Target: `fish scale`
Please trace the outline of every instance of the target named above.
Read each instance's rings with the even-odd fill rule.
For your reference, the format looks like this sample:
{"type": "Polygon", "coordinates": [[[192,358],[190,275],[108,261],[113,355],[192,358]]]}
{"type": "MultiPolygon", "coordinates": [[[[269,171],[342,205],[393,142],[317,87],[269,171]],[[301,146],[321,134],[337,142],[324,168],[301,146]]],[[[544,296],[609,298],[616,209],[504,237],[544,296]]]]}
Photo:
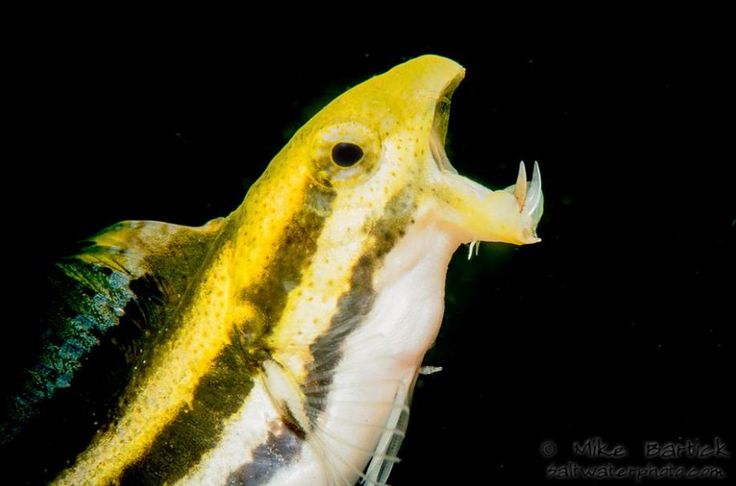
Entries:
{"type": "Polygon", "coordinates": [[[443,150],[451,96],[465,72],[449,59],[428,55],[408,61],[345,92],[306,123],[270,163],[237,210],[198,229],[155,222],[123,222],[92,237],[90,246],[63,265],[67,306],[55,316],[42,358],[63,358],[60,372],[32,366],[26,388],[18,394],[3,430],[3,440],[21,454],[29,453],[41,430],[79,433],[67,448],[44,449],[45,471],[29,482],[64,484],[322,484],[385,483],[405,431],[412,391],[424,354],[436,339],[444,308],[444,283],[449,258],[462,242],[495,241],[519,244],[538,243],[535,230],[544,209],[538,165],[528,186],[523,163],[515,186],[494,192],[457,174],[443,150]],[[83,403],[91,413],[70,414],[70,424],[60,425],[53,413],[72,403],[83,403]],[[114,386],[96,386],[93,378],[107,372],[116,377],[114,386]]]}

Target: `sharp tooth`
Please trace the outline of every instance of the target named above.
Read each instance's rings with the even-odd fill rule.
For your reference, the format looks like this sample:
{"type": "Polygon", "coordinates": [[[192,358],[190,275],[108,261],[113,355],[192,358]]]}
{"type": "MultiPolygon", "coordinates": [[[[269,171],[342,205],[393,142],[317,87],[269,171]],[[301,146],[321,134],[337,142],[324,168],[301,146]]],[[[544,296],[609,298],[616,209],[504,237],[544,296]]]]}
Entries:
{"type": "Polygon", "coordinates": [[[524,208],[527,195],[527,178],[526,173],[525,166],[523,161],[520,162],[519,170],[516,183],[514,189],[514,194],[519,204],[520,212],[524,208]]]}
{"type": "Polygon", "coordinates": [[[537,212],[538,206],[540,205],[542,198],[541,173],[537,162],[535,160],[531,184],[524,208],[524,214],[531,214],[537,212]]]}

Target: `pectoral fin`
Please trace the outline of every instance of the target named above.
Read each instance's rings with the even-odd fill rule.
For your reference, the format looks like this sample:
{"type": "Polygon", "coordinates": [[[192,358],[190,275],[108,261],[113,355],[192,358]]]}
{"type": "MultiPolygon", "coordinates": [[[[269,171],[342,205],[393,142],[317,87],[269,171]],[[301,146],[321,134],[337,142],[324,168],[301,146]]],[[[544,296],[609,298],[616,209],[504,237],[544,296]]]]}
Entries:
{"type": "Polygon", "coordinates": [[[394,406],[386,424],[386,429],[379,440],[372,458],[366,470],[363,484],[385,484],[396,461],[391,458],[396,457],[404,438],[409,419],[410,404],[417,377],[417,372],[404,377],[395,397],[394,406]]]}

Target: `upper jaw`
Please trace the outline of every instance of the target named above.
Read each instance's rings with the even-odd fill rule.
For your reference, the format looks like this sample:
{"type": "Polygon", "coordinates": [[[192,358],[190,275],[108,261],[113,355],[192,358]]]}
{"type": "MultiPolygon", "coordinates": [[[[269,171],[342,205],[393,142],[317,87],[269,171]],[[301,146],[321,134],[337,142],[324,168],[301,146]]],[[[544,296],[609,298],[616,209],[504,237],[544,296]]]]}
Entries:
{"type": "Polygon", "coordinates": [[[457,242],[484,241],[493,241],[517,244],[528,244],[540,241],[536,234],[536,227],[543,213],[543,199],[539,167],[535,162],[531,183],[527,181],[526,170],[522,162],[515,184],[505,190],[493,191],[458,174],[448,159],[444,146],[448,127],[451,95],[465,75],[462,67],[448,60],[431,56],[425,56],[405,65],[403,69],[415,69],[415,73],[423,70],[422,82],[414,87],[434,100],[431,114],[432,118],[429,133],[429,148],[436,170],[430,170],[428,183],[433,187],[434,208],[433,218],[444,225],[457,242]]]}

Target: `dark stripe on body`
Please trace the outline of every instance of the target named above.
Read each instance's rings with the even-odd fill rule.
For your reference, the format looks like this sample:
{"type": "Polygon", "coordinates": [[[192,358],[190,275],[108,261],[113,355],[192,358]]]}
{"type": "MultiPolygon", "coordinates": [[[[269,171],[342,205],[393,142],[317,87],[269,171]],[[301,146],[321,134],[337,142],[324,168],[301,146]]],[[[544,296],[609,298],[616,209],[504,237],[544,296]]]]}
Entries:
{"type": "MultiPolygon", "coordinates": [[[[278,246],[273,249],[275,258],[264,274],[264,280],[257,285],[244,290],[241,297],[253,304],[257,311],[256,318],[239,326],[229,345],[222,350],[215,363],[206,375],[202,377],[195,391],[193,409],[180,409],[176,418],[161,431],[145,455],[125,470],[120,483],[138,485],[172,483],[180,479],[197,464],[205,453],[219,442],[225,420],[237,411],[245,401],[252,386],[252,380],[263,362],[271,357],[270,350],[266,348],[265,341],[281,318],[289,292],[300,284],[303,269],[317,248],[317,242],[326,218],[330,214],[335,194],[333,190],[319,186],[309,186],[305,203],[286,228],[278,246]]],[[[268,207],[266,202],[250,201],[256,205],[260,203],[268,207]]],[[[259,235],[245,235],[257,239],[259,235]]]]}
{"type": "MultiPolygon", "coordinates": [[[[242,397],[247,396],[253,385],[252,378],[259,364],[237,346],[232,345],[227,347],[221,352],[210,371],[200,381],[196,389],[191,409],[187,408],[183,409],[172,422],[163,429],[145,455],[133,467],[127,468],[121,479],[122,484],[141,485],[157,485],[173,482],[187,472],[189,466],[199,461],[202,454],[217,444],[224,420],[238,410],[242,404],[242,397]]],[[[232,340],[237,340],[238,336],[232,336],[232,340]]]]}
{"type": "Polygon", "coordinates": [[[135,370],[141,365],[163,325],[170,329],[169,315],[214,244],[216,233],[155,222],[124,222],[109,227],[97,235],[127,233],[120,247],[89,245],[80,252],[87,257],[97,257],[93,264],[76,257],[64,259],[50,272],[45,294],[35,295],[44,308],[37,326],[40,337],[34,353],[29,353],[24,372],[18,374],[15,388],[11,387],[0,420],[0,458],[5,481],[14,484],[45,484],[73,463],[78,454],[85,450],[97,432],[106,428],[120,413],[120,398],[136,375],[135,370]],[[141,237],[137,230],[158,228],[161,239],[152,244],[141,237]]]}
{"type": "Polygon", "coordinates": [[[383,217],[365,229],[372,241],[368,249],[358,260],[353,268],[349,288],[338,300],[338,309],[331,321],[327,332],[317,338],[309,348],[314,358],[302,388],[307,398],[308,405],[306,411],[313,424],[324,410],[328,387],[332,384],[334,372],[342,357],[342,343],[363,321],[373,306],[375,299],[375,292],[373,286],[373,276],[383,263],[383,259],[405,233],[407,227],[412,221],[413,213],[416,207],[411,195],[410,187],[406,187],[393,197],[386,205],[383,217]]]}
{"type": "Polygon", "coordinates": [[[303,437],[300,437],[287,427],[282,427],[277,433],[269,432],[267,441],[254,449],[252,461],[240,467],[229,475],[226,482],[226,486],[243,486],[262,485],[271,480],[280,469],[290,464],[299,457],[303,443],[303,437]]]}

